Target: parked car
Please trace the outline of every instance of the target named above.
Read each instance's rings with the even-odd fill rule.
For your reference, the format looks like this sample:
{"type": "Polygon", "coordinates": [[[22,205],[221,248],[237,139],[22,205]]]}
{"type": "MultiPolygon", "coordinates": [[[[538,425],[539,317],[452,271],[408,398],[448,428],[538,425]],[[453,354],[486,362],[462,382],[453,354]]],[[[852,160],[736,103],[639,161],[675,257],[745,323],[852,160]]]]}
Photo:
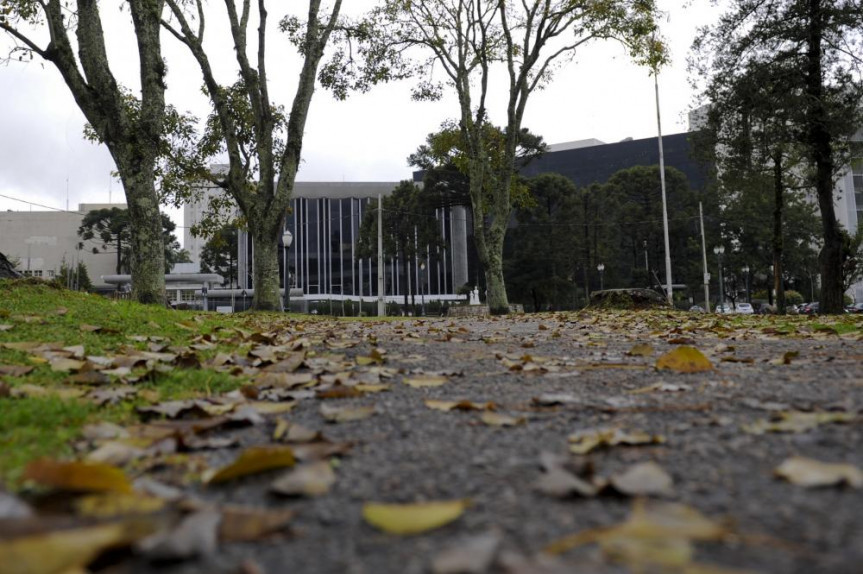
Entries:
{"type": "Polygon", "coordinates": [[[863,314],[863,302],[858,302],[850,305],[845,309],[847,313],[852,313],[863,314]]]}
{"type": "Polygon", "coordinates": [[[749,303],[742,302],[736,304],[736,312],[742,314],[754,314],[754,310],[753,306],[749,303]]]}
{"type": "Polygon", "coordinates": [[[805,305],[799,310],[799,313],[809,315],[818,314],[819,306],[819,302],[813,302],[805,305]]]}
{"type": "Polygon", "coordinates": [[[730,314],[734,312],[731,305],[727,303],[717,304],[715,308],[715,312],[721,314],[730,314]]]}
{"type": "Polygon", "coordinates": [[[689,308],[690,313],[691,312],[696,312],[701,313],[706,312],[704,308],[698,305],[694,305],[689,308]]]}

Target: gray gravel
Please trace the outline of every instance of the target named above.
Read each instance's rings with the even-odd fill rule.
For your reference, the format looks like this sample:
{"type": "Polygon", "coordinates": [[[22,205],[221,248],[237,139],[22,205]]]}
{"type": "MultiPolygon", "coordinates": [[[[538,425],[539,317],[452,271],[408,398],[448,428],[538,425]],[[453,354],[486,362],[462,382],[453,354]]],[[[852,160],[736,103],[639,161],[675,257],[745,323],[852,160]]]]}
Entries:
{"type": "MultiPolygon", "coordinates": [[[[286,419],[323,431],[329,439],[356,442],[353,452],[339,460],[336,484],[328,495],[314,499],[285,499],[268,494],[267,487],[279,473],[268,473],[198,490],[199,497],[224,503],[295,509],[292,535],[262,542],[228,545],[205,559],[168,566],[135,561],[133,571],[220,572],[254,571],[251,564],[265,572],[429,573],[433,558],[472,535],[498,530],[504,539],[492,572],[627,572],[627,568],[608,562],[594,545],[584,545],[554,560],[534,558],[548,543],[579,530],[612,525],[626,519],[633,501],[618,495],[557,500],[534,491],[542,451],[565,455],[573,465],[591,464],[604,477],[641,461],[655,460],[674,478],[674,501],[687,503],[709,517],[727,523],[736,535],[721,542],[696,543],[696,562],[766,573],[863,572],[863,490],[840,487],[805,489],[774,478],[773,469],[789,456],[801,455],[827,462],[847,462],[863,469],[863,344],[860,330],[841,336],[824,332],[790,336],[765,333],[762,329],[730,330],[699,328],[672,330],[678,319],[656,320],[640,315],[591,323],[591,316],[520,316],[457,323],[439,318],[422,322],[355,324],[346,327],[365,340],[372,334],[387,352],[386,367],[463,370],[443,387],[412,389],[395,377],[392,391],[329,404],[375,404],[381,413],[367,420],[328,425],[319,414],[320,400],[306,399],[286,419]],[[473,504],[459,520],[435,531],[410,538],[383,534],[364,522],[360,512],[365,501],[408,502],[469,498],[473,504]],[[842,410],[859,414],[850,424],[827,424],[805,433],[751,435],[740,426],[770,416],[772,408],[800,410],[842,410]],[[576,430],[611,426],[665,435],[666,444],[599,450],[583,457],[568,454],[567,436],[576,430]],[[424,407],[424,398],[494,401],[502,412],[526,417],[526,424],[508,429],[484,426],[475,412],[438,412],[424,407]],[[658,356],[676,347],[671,340],[688,339],[712,360],[716,371],[683,375],[652,368],[658,356]],[[551,358],[561,364],[558,372],[539,374],[508,370],[495,353],[551,358]],[[573,395],[575,403],[539,408],[531,400],[549,392],[573,395]],[[627,392],[661,382],[689,387],[681,392],[627,392]],[[625,354],[636,343],[649,343],[656,351],[650,358],[625,354]],[[789,364],[771,364],[789,351],[800,352],[789,364]],[[436,341],[447,334],[460,340],[436,341]]],[[[245,445],[271,442],[272,424],[231,431],[245,445]]],[[[373,346],[366,342],[343,352],[349,356],[369,354],[373,346]]],[[[236,450],[208,454],[213,465],[235,456],[236,450]]]]}

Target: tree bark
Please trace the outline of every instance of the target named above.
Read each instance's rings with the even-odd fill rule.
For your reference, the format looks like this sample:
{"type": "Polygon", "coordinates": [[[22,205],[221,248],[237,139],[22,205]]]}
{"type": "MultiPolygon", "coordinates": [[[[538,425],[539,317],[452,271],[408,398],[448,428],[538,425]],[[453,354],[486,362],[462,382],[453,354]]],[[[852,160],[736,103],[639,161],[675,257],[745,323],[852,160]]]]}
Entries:
{"type": "Polygon", "coordinates": [[[254,290],[253,309],[261,311],[281,311],[279,288],[279,260],[278,237],[281,232],[281,218],[258,218],[255,226],[250,226],[249,231],[253,241],[254,250],[253,273],[253,284],[254,290]]]}
{"type": "Polygon", "coordinates": [[[821,279],[821,298],[819,312],[826,314],[840,314],[844,312],[842,269],[842,237],[835,213],[833,199],[833,176],[834,168],[832,136],[827,127],[823,79],[824,67],[822,46],[826,15],[822,0],[808,0],[808,24],[806,86],[808,107],[807,114],[807,136],[811,157],[815,167],[815,185],[822,221],[823,247],[819,256],[821,279]]]}
{"type": "Polygon", "coordinates": [[[778,152],[774,157],[773,168],[774,194],[773,227],[772,247],[774,271],[773,284],[776,295],[777,314],[786,314],[786,305],[783,278],[783,252],[784,246],[783,223],[784,193],[782,152],[778,152]]]}

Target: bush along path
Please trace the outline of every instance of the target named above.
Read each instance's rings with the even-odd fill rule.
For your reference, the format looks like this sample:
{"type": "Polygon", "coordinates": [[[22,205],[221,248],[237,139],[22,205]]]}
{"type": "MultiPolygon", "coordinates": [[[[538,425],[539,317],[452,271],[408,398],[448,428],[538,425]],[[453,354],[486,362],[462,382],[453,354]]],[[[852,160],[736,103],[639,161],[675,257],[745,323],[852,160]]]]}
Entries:
{"type": "Polygon", "coordinates": [[[856,572],[863,561],[863,426],[863,321],[857,316],[834,318],[709,316],[663,311],[625,312],[604,311],[467,320],[347,321],[272,314],[228,316],[159,310],[63,291],[25,281],[0,282],[0,464],[6,489],[0,491],[0,572],[385,572],[711,572],[856,572]]]}

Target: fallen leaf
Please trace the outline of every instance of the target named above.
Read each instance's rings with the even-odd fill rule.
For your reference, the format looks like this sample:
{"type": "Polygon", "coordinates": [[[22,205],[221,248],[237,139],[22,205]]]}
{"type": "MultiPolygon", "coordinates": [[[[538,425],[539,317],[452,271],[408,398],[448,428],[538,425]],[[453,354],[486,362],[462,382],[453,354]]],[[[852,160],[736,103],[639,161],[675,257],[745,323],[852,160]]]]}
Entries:
{"type": "Polygon", "coordinates": [[[90,495],[76,499],[74,503],[74,508],[77,515],[83,517],[97,518],[101,519],[140,514],[148,514],[160,511],[165,508],[167,501],[153,496],[146,496],[139,493],[120,493],[113,492],[102,494],[90,495]]]}
{"type": "Polygon", "coordinates": [[[610,485],[622,494],[630,496],[668,496],[672,494],[673,480],[662,467],[652,461],[632,465],[623,472],[613,475],[609,481],[610,485]]]}
{"type": "Polygon", "coordinates": [[[137,545],[137,549],[151,560],[158,561],[178,560],[187,559],[197,556],[212,556],[215,552],[217,547],[218,531],[222,517],[218,510],[206,509],[191,514],[186,517],[173,529],[160,532],[142,540],[137,545]]]}
{"type": "Polygon", "coordinates": [[[656,368],[660,370],[667,369],[682,373],[694,373],[715,370],[710,361],[698,349],[688,346],[681,346],[663,355],[657,359],[656,368]]]}
{"type": "Polygon", "coordinates": [[[559,466],[554,466],[542,475],[535,485],[535,489],[541,493],[556,498],[568,498],[574,495],[586,497],[594,497],[599,491],[599,487],[576,476],[567,470],[559,466]]]}
{"type": "Polygon", "coordinates": [[[391,389],[391,385],[387,384],[360,383],[359,383],[353,387],[364,393],[375,393],[388,391],[391,389]]]}
{"type": "Polygon", "coordinates": [[[274,510],[238,507],[227,507],[222,509],[222,519],[218,530],[219,539],[223,542],[240,542],[255,541],[274,533],[285,529],[288,523],[294,517],[294,511],[285,509],[278,509],[274,510]]]}
{"type": "Polygon", "coordinates": [[[652,346],[648,344],[635,344],[626,354],[630,356],[638,356],[649,357],[654,354],[654,350],[652,346]]]}
{"type": "Polygon", "coordinates": [[[322,433],[295,423],[283,420],[279,420],[273,435],[273,440],[295,443],[304,443],[324,440],[322,433]]]}
{"type": "Polygon", "coordinates": [[[575,454],[586,454],[600,446],[607,446],[626,445],[631,446],[653,444],[661,444],[666,441],[662,435],[651,435],[642,431],[626,431],[619,429],[597,429],[593,430],[580,431],[569,436],[570,451],[575,454]]]}
{"type": "Polygon", "coordinates": [[[502,536],[497,532],[488,532],[483,534],[468,537],[460,541],[455,545],[445,550],[433,559],[432,570],[434,574],[483,574],[488,572],[502,543],[502,536]]]}
{"type": "Polygon", "coordinates": [[[681,392],[690,390],[692,388],[687,385],[680,385],[660,382],[644,387],[629,391],[630,394],[640,394],[658,391],[659,392],[681,392]]]}
{"type": "Polygon", "coordinates": [[[79,360],[67,358],[55,358],[50,361],[51,370],[57,372],[76,372],[81,370],[87,362],[79,360]]]}
{"type": "Polygon", "coordinates": [[[25,376],[26,375],[33,371],[35,367],[31,366],[13,365],[0,365],[0,376],[17,377],[25,376]]]}
{"type": "Polygon", "coordinates": [[[362,420],[370,417],[377,413],[375,406],[347,406],[343,407],[333,406],[326,404],[322,404],[320,408],[320,412],[324,419],[330,422],[334,422],[338,423],[362,420]]]}
{"type": "Polygon", "coordinates": [[[554,406],[572,404],[579,404],[583,401],[574,395],[561,393],[548,393],[532,399],[532,403],[539,406],[554,406]]]}
{"type": "Polygon", "coordinates": [[[491,411],[485,411],[480,415],[480,420],[485,424],[489,426],[510,427],[524,424],[526,421],[525,417],[515,417],[491,411]]]}
{"type": "Polygon", "coordinates": [[[137,517],[132,519],[99,524],[82,524],[74,522],[43,519],[17,520],[0,526],[0,563],[5,574],[71,574],[81,572],[107,549],[125,547],[150,534],[158,527],[157,522],[150,518],[137,517]],[[15,527],[26,529],[23,535],[15,535],[15,527]]]}
{"type": "Polygon", "coordinates": [[[314,395],[319,399],[335,399],[356,398],[364,396],[364,393],[354,387],[339,385],[329,389],[317,391],[314,395]]]}
{"type": "Polygon", "coordinates": [[[470,503],[466,500],[453,500],[406,504],[364,503],[363,508],[363,516],[366,522],[387,533],[399,535],[410,535],[417,534],[441,527],[459,518],[470,503]]]}
{"type": "Polygon", "coordinates": [[[758,435],[767,432],[781,432],[800,433],[809,431],[823,424],[838,423],[848,423],[854,421],[856,417],[854,413],[832,412],[815,412],[811,413],[794,411],[776,413],[775,417],[771,420],[757,420],[752,423],[741,427],[745,432],[758,435]]]}
{"type": "Polygon", "coordinates": [[[447,412],[454,410],[471,411],[495,410],[496,406],[491,402],[483,403],[476,403],[467,400],[455,401],[450,401],[430,399],[425,399],[424,403],[429,409],[447,412]]]}
{"type": "Polygon", "coordinates": [[[320,496],[326,494],[335,482],[336,476],[329,462],[321,460],[299,466],[273,482],[270,487],[270,491],[287,496],[320,496]]]}
{"type": "Polygon", "coordinates": [[[410,377],[406,377],[403,379],[403,383],[414,388],[433,387],[437,387],[446,384],[449,380],[446,376],[426,374],[418,374],[410,377]]]}
{"type": "Polygon", "coordinates": [[[773,471],[776,475],[794,484],[808,488],[839,485],[846,484],[854,488],[863,488],[863,472],[857,467],[851,464],[835,463],[826,463],[803,457],[796,456],[787,459],[773,471]]]}
{"type": "Polygon", "coordinates": [[[240,477],[280,468],[293,466],[295,462],[294,454],[291,448],[286,446],[255,446],[245,450],[230,464],[217,470],[212,470],[205,473],[204,482],[211,484],[220,483],[240,477]]]}
{"type": "Polygon", "coordinates": [[[63,462],[46,459],[40,459],[30,463],[25,469],[23,477],[36,483],[41,486],[63,491],[82,492],[113,492],[128,493],[132,491],[131,485],[122,470],[107,464],[83,462],[63,462]]]}

